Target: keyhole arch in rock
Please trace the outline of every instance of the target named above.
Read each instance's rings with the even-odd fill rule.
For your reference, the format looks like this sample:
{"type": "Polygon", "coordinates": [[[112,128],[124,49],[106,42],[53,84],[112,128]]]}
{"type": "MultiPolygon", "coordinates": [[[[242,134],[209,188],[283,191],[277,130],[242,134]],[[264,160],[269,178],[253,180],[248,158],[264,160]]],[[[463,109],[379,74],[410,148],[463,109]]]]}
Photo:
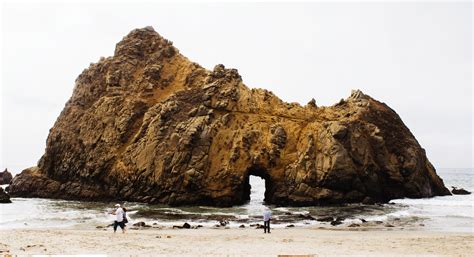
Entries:
{"type": "Polygon", "coordinates": [[[246,170],[244,174],[241,189],[242,189],[240,193],[242,202],[241,203],[243,204],[251,200],[251,193],[250,176],[254,176],[259,177],[264,180],[265,187],[264,200],[263,199],[264,204],[271,204],[273,196],[274,191],[275,192],[274,188],[275,184],[274,185],[274,180],[271,176],[271,170],[265,166],[261,165],[250,165],[246,170]]]}

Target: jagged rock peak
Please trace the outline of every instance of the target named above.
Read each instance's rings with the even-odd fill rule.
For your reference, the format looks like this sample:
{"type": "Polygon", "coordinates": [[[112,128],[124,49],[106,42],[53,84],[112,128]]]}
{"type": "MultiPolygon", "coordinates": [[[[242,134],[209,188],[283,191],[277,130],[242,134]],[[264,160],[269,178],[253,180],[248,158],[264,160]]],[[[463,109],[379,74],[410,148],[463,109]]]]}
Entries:
{"type": "Polygon", "coordinates": [[[133,30],[119,42],[116,46],[115,52],[115,56],[124,55],[131,57],[138,55],[141,56],[155,52],[165,48],[169,51],[168,55],[171,56],[176,52],[176,48],[172,47],[173,43],[169,40],[165,39],[150,26],[147,27],[133,30]]]}
{"type": "Polygon", "coordinates": [[[363,100],[369,100],[370,97],[362,92],[363,91],[356,89],[358,90],[353,90],[352,89],[351,94],[347,100],[350,101],[350,100],[354,101],[363,100]]]}
{"type": "Polygon", "coordinates": [[[316,101],[313,97],[307,104],[307,106],[309,106],[313,108],[317,108],[318,107],[316,103],[316,101]]]}
{"type": "Polygon", "coordinates": [[[150,27],[131,31],[116,47],[115,55],[90,66],[77,79],[73,94],[48,135],[46,149],[37,166],[24,170],[12,180],[9,193],[13,196],[46,197],[89,200],[123,200],[176,205],[217,205],[226,206],[245,203],[250,197],[249,175],[256,175],[265,179],[265,202],[280,205],[309,205],[357,202],[370,203],[405,197],[426,197],[449,194],[426,156],[425,152],[397,114],[386,105],[358,91],[354,91],[348,99],[329,107],[317,108],[314,100],[303,107],[296,103],[286,103],[266,89],[250,89],[244,84],[236,69],[228,69],[222,64],[217,65],[210,71],[189,60],[150,27]]]}

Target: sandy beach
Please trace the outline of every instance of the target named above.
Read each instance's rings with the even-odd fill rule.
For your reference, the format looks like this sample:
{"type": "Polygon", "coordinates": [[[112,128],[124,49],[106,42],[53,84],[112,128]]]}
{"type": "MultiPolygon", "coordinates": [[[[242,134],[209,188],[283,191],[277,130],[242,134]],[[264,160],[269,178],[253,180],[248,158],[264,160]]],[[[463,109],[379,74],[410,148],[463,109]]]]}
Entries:
{"type": "Polygon", "coordinates": [[[387,256],[474,256],[474,233],[456,233],[421,231],[364,231],[330,230],[314,228],[298,228],[274,229],[271,234],[263,234],[263,231],[251,228],[231,229],[214,229],[210,228],[190,229],[163,229],[129,230],[124,234],[118,232],[114,234],[110,228],[106,230],[40,229],[24,229],[0,230],[0,248],[1,254],[96,254],[119,255],[182,255],[186,256],[227,255],[265,255],[269,256],[284,255],[337,256],[378,256],[382,255],[387,256]]]}

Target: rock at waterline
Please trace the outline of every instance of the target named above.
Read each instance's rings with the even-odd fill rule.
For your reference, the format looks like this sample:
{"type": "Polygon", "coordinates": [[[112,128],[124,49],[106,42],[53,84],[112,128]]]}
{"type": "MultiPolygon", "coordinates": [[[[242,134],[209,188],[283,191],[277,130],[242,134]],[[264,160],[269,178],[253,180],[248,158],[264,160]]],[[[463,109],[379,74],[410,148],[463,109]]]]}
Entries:
{"type": "Polygon", "coordinates": [[[0,187],[0,203],[12,203],[10,199],[10,198],[9,194],[4,191],[3,188],[0,187]]]}
{"type": "Polygon", "coordinates": [[[185,223],[181,226],[175,225],[174,224],[173,229],[175,228],[182,229],[189,229],[191,228],[190,224],[186,223],[185,223]]]}
{"type": "Polygon", "coordinates": [[[353,223],[348,226],[349,227],[360,227],[360,225],[355,223],[353,223]]]}
{"type": "Polygon", "coordinates": [[[345,219],[343,218],[339,217],[334,220],[329,223],[333,226],[336,226],[342,224],[342,221],[345,219]]]}
{"type": "Polygon", "coordinates": [[[323,217],[315,219],[320,222],[331,222],[335,219],[332,217],[323,217]]]}
{"type": "Polygon", "coordinates": [[[10,184],[11,181],[13,177],[11,173],[6,169],[2,172],[0,172],[0,185],[9,184],[10,184]]]}
{"type": "Polygon", "coordinates": [[[144,222],[136,222],[138,223],[134,223],[133,226],[138,227],[142,227],[146,226],[146,223],[144,222]]]}
{"type": "Polygon", "coordinates": [[[468,195],[472,193],[462,188],[458,188],[453,186],[451,187],[453,188],[451,192],[453,193],[451,194],[460,195],[468,195]]]}
{"type": "Polygon", "coordinates": [[[316,220],[314,217],[308,214],[299,214],[299,215],[298,217],[302,219],[311,220],[316,220]]]}
{"type": "Polygon", "coordinates": [[[317,108],[315,101],[305,106],[295,103],[286,103],[268,90],[247,87],[236,69],[230,69],[218,64],[212,70],[207,70],[183,56],[174,46],[151,27],[133,30],[116,45],[114,55],[89,66],[76,80],[73,93],[48,135],[46,149],[37,166],[24,170],[12,180],[10,191],[11,196],[93,200],[122,199],[141,202],[176,205],[200,205],[231,206],[248,202],[250,193],[249,175],[257,175],[266,179],[265,201],[270,204],[300,206],[365,202],[385,202],[397,198],[417,198],[451,194],[437,175],[421,146],[393,109],[358,90],[354,90],[349,97],[332,106],[317,108]]]}

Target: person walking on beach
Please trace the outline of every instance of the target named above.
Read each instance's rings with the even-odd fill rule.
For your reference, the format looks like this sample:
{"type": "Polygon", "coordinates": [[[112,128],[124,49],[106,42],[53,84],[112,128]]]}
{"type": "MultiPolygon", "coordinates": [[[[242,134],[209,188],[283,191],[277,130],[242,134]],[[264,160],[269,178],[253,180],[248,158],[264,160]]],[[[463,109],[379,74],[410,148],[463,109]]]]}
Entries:
{"type": "Polygon", "coordinates": [[[122,207],[123,211],[123,221],[124,227],[126,227],[128,222],[127,211],[128,210],[124,207],[122,207]]]}
{"type": "Polygon", "coordinates": [[[117,227],[120,226],[120,229],[121,227],[123,233],[125,233],[125,228],[124,217],[125,213],[123,209],[121,208],[120,204],[116,204],[115,207],[118,208],[114,211],[115,219],[113,229],[114,229],[114,233],[116,233],[117,227]]]}
{"type": "Polygon", "coordinates": [[[266,208],[264,211],[263,215],[264,225],[264,233],[267,233],[267,230],[269,234],[270,232],[270,224],[271,216],[271,212],[269,208],[266,208]]]}

